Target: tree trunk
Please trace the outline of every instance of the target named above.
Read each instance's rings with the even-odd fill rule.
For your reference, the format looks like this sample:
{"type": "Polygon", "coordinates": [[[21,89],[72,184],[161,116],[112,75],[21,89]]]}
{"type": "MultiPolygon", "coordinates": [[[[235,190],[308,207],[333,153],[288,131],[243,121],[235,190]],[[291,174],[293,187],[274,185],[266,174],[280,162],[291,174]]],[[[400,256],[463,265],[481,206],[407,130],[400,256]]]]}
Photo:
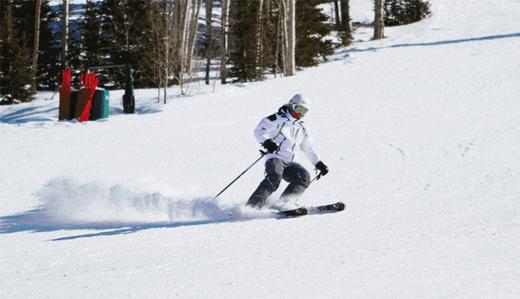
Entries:
{"type": "Polygon", "coordinates": [[[164,76],[163,99],[163,103],[166,104],[167,102],[167,94],[168,82],[170,67],[170,28],[171,17],[170,13],[170,9],[168,5],[168,1],[164,0],[164,31],[163,35],[164,39],[164,76]]]}
{"type": "Polygon", "coordinates": [[[256,33],[256,38],[255,69],[255,73],[260,77],[262,73],[261,61],[262,51],[262,35],[263,25],[262,27],[263,20],[262,15],[263,17],[263,10],[264,0],[259,0],[257,16],[256,33]]]}
{"type": "Polygon", "coordinates": [[[174,53],[175,62],[174,73],[179,85],[181,90],[181,94],[183,94],[184,82],[184,75],[186,68],[186,60],[188,44],[189,34],[188,36],[189,28],[189,22],[190,4],[192,0],[175,0],[175,17],[174,28],[175,40],[174,53]]]}
{"type": "Polygon", "coordinates": [[[39,45],[40,33],[41,10],[41,0],[36,0],[35,9],[35,21],[34,38],[34,42],[32,60],[32,81],[31,85],[32,93],[36,93],[37,82],[36,77],[37,76],[38,60],[39,45]]]}
{"type": "Polygon", "coordinates": [[[279,2],[278,5],[278,16],[276,26],[276,36],[274,62],[274,77],[276,78],[277,74],[279,70],[279,61],[280,53],[283,53],[282,45],[283,37],[282,30],[283,32],[283,21],[284,21],[281,13],[279,12],[282,6],[279,2]]]}
{"type": "Polygon", "coordinates": [[[349,0],[342,0],[340,1],[341,9],[341,24],[340,35],[342,42],[343,45],[346,46],[350,44],[352,40],[352,34],[351,25],[349,0]]]}
{"type": "Polygon", "coordinates": [[[281,33],[281,40],[282,70],[284,75],[286,74],[286,70],[288,53],[287,48],[288,50],[287,39],[287,11],[286,0],[281,0],[280,3],[281,7],[280,8],[281,16],[280,14],[281,23],[280,21],[281,29],[280,27],[281,33]]]}
{"type": "Polygon", "coordinates": [[[334,8],[335,18],[336,30],[340,31],[341,29],[341,22],[339,8],[339,0],[334,0],[334,8]]]}
{"type": "Polygon", "coordinates": [[[221,33],[220,42],[221,52],[220,71],[221,83],[226,84],[227,75],[226,64],[227,60],[228,44],[228,26],[229,4],[229,0],[221,0],[221,33]]]}
{"type": "Polygon", "coordinates": [[[139,59],[143,74],[146,75],[146,79],[152,80],[156,83],[157,91],[157,102],[166,104],[168,99],[168,94],[169,80],[175,67],[177,53],[175,48],[177,39],[174,28],[175,19],[176,15],[174,2],[170,0],[162,0],[162,2],[157,2],[151,3],[145,15],[147,19],[146,25],[149,29],[146,38],[146,42],[142,44],[139,59]]]}
{"type": "Polygon", "coordinates": [[[211,60],[213,52],[212,49],[213,45],[212,40],[212,22],[213,4],[213,0],[206,0],[206,48],[205,55],[207,60],[206,63],[205,81],[206,85],[210,85],[210,80],[211,60]]]}
{"type": "Polygon", "coordinates": [[[286,76],[291,76],[296,73],[295,64],[295,59],[296,37],[296,32],[295,28],[296,22],[295,18],[296,6],[296,0],[288,0],[288,15],[287,22],[288,20],[287,27],[287,41],[288,47],[287,49],[288,55],[287,59],[286,76]]]}
{"type": "Polygon", "coordinates": [[[383,0],[375,0],[374,11],[374,34],[373,39],[380,39],[384,38],[384,31],[383,10],[383,0]]]}
{"type": "Polygon", "coordinates": [[[192,58],[194,53],[198,32],[198,21],[202,0],[194,0],[191,11],[191,17],[189,29],[189,35],[188,44],[189,46],[187,56],[187,72],[191,78],[192,67],[191,66],[192,58]]]}
{"type": "Polygon", "coordinates": [[[63,0],[63,15],[62,36],[62,51],[61,64],[62,68],[66,68],[68,64],[68,45],[69,13],[69,1],[67,0],[63,0]]]}

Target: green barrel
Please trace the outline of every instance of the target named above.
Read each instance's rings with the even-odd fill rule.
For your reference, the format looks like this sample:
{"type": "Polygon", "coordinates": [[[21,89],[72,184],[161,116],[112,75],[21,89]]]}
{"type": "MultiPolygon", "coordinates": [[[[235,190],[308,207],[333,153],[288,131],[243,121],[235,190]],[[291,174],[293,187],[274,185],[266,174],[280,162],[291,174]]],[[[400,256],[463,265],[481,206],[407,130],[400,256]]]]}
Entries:
{"type": "Polygon", "coordinates": [[[97,88],[94,94],[92,101],[90,120],[95,120],[108,117],[108,90],[97,88]]]}
{"type": "Polygon", "coordinates": [[[103,118],[108,118],[109,116],[109,90],[105,90],[105,95],[103,103],[103,118]]]}

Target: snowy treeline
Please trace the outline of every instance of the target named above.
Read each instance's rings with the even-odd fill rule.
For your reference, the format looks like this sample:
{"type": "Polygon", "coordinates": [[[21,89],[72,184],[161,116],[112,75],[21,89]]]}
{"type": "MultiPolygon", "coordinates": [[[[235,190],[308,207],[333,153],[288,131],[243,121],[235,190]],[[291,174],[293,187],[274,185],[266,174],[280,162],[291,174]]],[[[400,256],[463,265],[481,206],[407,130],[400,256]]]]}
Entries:
{"type": "MultiPolygon", "coordinates": [[[[95,66],[130,65],[135,69],[135,87],[162,87],[166,98],[166,87],[172,84],[180,84],[183,90],[191,81],[203,78],[209,85],[211,78],[223,82],[261,80],[268,74],[293,75],[298,68],[316,65],[332,53],[335,47],[348,45],[352,41],[349,7],[349,0],[164,0],[158,1],[136,0],[111,0],[59,1],[39,0],[27,1],[1,0],[0,5],[1,24],[0,35],[0,103],[7,104],[28,101],[37,90],[56,90],[59,84],[61,68],[70,67],[75,75],[95,66]],[[332,7],[331,11],[325,11],[324,7],[332,7]]],[[[383,38],[383,16],[393,24],[410,22],[399,17],[413,15],[423,17],[428,13],[412,13],[418,9],[427,10],[428,4],[421,0],[374,0],[374,38],[383,38]]],[[[98,71],[103,86],[115,88],[121,88],[125,82],[123,69],[113,68],[98,71]]]]}

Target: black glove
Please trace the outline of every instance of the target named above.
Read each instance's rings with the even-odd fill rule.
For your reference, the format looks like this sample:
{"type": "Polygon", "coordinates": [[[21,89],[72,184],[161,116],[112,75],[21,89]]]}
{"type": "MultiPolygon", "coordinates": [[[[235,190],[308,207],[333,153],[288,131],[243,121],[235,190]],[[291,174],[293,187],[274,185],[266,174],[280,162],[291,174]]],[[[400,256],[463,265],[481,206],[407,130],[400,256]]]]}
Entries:
{"type": "Polygon", "coordinates": [[[261,145],[269,152],[267,153],[272,153],[278,150],[278,145],[270,139],[268,139],[261,145]]]}
{"type": "Polygon", "coordinates": [[[319,161],[315,166],[320,172],[320,176],[322,176],[326,175],[329,171],[328,167],[321,161],[319,161]]]}

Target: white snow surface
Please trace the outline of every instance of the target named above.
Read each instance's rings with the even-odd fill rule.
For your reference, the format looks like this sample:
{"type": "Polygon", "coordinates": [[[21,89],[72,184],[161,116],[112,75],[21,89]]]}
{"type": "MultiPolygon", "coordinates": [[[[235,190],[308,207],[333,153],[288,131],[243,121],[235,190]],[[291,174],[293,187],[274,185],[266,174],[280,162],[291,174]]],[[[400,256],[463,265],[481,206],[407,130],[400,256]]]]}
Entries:
{"type": "MultiPolygon", "coordinates": [[[[58,99],[47,92],[31,103],[0,108],[0,298],[449,298],[520,298],[520,2],[516,0],[431,0],[433,16],[419,23],[386,29],[386,39],[372,42],[370,28],[359,28],[352,46],[337,51],[330,62],[298,72],[296,76],[253,83],[191,87],[190,96],[178,97],[179,91],[172,86],[168,105],[155,104],[156,90],[136,90],[137,114],[123,115],[120,100],[123,91],[111,92],[111,118],[96,122],[57,121],[58,99]],[[315,146],[331,173],[311,185],[298,203],[308,205],[345,201],[347,208],[341,213],[275,220],[269,212],[247,210],[242,206],[263,176],[263,165],[257,164],[215,201],[211,198],[259,156],[252,132],[258,121],[286,102],[296,92],[313,98],[313,108],[304,119],[312,133],[315,146]]],[[[369,19],[371,7],[364,0],[351,1],[354,21],[369,19]]],[[[300,160],[310,170],[314,169],[306,160],[300,160]]]]}

